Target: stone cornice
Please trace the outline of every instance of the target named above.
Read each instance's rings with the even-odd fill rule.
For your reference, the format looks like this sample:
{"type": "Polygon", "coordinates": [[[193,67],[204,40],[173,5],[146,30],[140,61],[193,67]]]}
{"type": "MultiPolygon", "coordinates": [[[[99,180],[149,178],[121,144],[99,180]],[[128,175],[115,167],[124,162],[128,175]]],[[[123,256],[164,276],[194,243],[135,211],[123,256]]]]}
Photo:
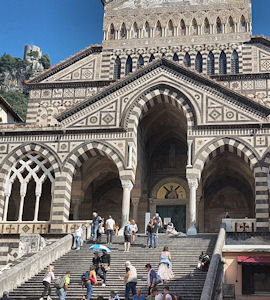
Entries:
{"type": "Polygon", "coordinates": [[[86,87],[104,87],[109,85],[114,82],[116,82],[113,80],[104,80],[100,81],[82,81],[62,82],[55,82],[35,83],[28,83],[27,85],[27,89],[30,90],[39,89],[58,88],[67,88],[86,87]]]}
{"type": "Polygon", "coordinates": [[[35,77],[31,78],[23,83],[27,86],[31,83],[38,83],[52,75],[60,71],[76,62],[81,59],[93,53],[98,53],[102,52],[102,46],[98,45],[92,45],[84,49],[63,61],[47,70],[41,73],[36,75],[35,77]]]}
{"type": "Polygon", "coordinates": [[[209,77],[198,73],[177,63],[168,60],[164,58],[160,58],[162,59],[157,60],[140,69],[118,81],[86,100],[57,116],[57,120],[61,122],[62,121],[74,114],[114,92],[127,85],[144,75],[153,70],[159,67],[163,67],[167,68],[172,71],[182,74],[195,80],[203,85],[214,89],[221,93],[225,96],[229,97],[248,108],[253,110],[260,115],[267,117],[270,113],[270,109],[254,101],[235,91],[233,91],[219,83],[214,81],[209,77]]]}
{"type": "Polygon", "coordinates": [[[235,74],[217,75],[212,75],[211,78],[220,81],[227,81],[242,80],[242,79],[246,80],[265,79],[269,79],[270,77],[270,73],[251,73],[247,74],[235,74]]]}
{"type": "Polygon", "coordinates": [[[251,38],[250,41],[249,41],[244,44],[261,44],[265,46],[270,47],[270,39],[264,36],[255,36],[251,38]]]}

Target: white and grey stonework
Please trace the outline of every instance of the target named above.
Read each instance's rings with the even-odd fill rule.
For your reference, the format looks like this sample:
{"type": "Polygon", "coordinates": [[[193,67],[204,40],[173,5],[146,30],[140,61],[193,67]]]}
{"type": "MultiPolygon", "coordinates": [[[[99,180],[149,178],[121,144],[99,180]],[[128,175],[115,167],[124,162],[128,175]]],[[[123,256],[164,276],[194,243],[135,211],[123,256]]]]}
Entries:
{"type": "Polygon", "coordinates": [[[37,232],[31,224],[47,232],[64,232],[68,220],[85,220],[90,218],[92,211],[97,210],[104,217],[112,214],[121,227],[132,216],[137,219],[140,229],[144,227],[144,217],[147,210],[152,213],[164,206],[182,206],[186,212],[183,216],[184,230],[207,232],[218,231],[222,217],[227,210],[232,218],[256,218],[256,231],[269,231],[269,213],[270,117],[270,41],[264,37],[252,37],[251,0],[169,0],[113,0],[104,2],[104,37],[102,45],[93,45],[26,82],[30,95],[26,124],[22,126],[1,129],[0,144],[0,212],[2,233],[14,233],[18,230],[37,232]],[[175,190],[164,192],[172,184],[176,184],[175,190]],[[25,228],[19,224],[29,224],[25,228]]]}

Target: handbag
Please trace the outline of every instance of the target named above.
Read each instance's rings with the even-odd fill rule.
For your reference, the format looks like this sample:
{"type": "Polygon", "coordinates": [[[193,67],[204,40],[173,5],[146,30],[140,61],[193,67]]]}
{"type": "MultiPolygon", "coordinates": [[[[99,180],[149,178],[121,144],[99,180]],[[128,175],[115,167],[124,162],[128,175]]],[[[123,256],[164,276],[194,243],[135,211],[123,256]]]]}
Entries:
{"type": "Polygon", "coordinates": [[[105,270],[106,271],[110,270],[110,266],[106,263],[102,263],[101,265],[105,270]]]}

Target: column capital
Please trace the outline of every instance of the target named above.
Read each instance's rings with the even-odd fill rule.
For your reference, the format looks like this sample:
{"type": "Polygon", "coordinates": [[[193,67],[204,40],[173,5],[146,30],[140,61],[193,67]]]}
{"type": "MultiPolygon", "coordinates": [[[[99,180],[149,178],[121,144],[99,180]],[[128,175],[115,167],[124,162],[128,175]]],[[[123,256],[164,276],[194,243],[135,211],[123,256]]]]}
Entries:
{"type": "Polygon", "coordinates": [[[193,141],[194,140],[188,139],[187,141],[188,145],[192,145],[193,141]]]}
{"type": "Polygon", "coordinates": [[[140,199],[138,198],[131,198],[133,206],[138,206],[139,202],[140,199]]]}
{"type": "Polygon", "coordinates": [[[127,190],[131,191],[132,187],[133,189],[133,184],[131,180],[121,180],[121,182],[123,189],[127,189],[127,190]]]}
{"type": "Polygon", "coordinates": [[[196,178],[188,178],[187,181],[188,179],[188,184],[190,189],[193,188],[197,189],[198,187],[198,179],[196,178]]]}

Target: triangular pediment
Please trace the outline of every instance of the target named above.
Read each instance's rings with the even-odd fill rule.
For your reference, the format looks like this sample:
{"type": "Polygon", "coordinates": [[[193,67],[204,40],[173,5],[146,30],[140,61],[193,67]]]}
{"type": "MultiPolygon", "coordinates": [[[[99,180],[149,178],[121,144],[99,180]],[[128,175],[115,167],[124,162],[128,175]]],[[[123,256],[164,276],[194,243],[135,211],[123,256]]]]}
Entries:
{"type": "Polygon", "coordinates": [[[71,128],[91,128],[95,129],[116,128],[120,128],[122,123],[121,120],[126,112],[140,96],[146,88],[154,87],[165,83],[177,89],[189,98],[196,118],[196,125],[222,125],[241,124],[265,122],[270,110],[254,101],[212,80],[208,77],[198,73],[166,59],[163,58],[150,64],[106,88],[101,92],[86,100],[71,109],[64,112],[57,117],[64,127],[71,128]]]}

